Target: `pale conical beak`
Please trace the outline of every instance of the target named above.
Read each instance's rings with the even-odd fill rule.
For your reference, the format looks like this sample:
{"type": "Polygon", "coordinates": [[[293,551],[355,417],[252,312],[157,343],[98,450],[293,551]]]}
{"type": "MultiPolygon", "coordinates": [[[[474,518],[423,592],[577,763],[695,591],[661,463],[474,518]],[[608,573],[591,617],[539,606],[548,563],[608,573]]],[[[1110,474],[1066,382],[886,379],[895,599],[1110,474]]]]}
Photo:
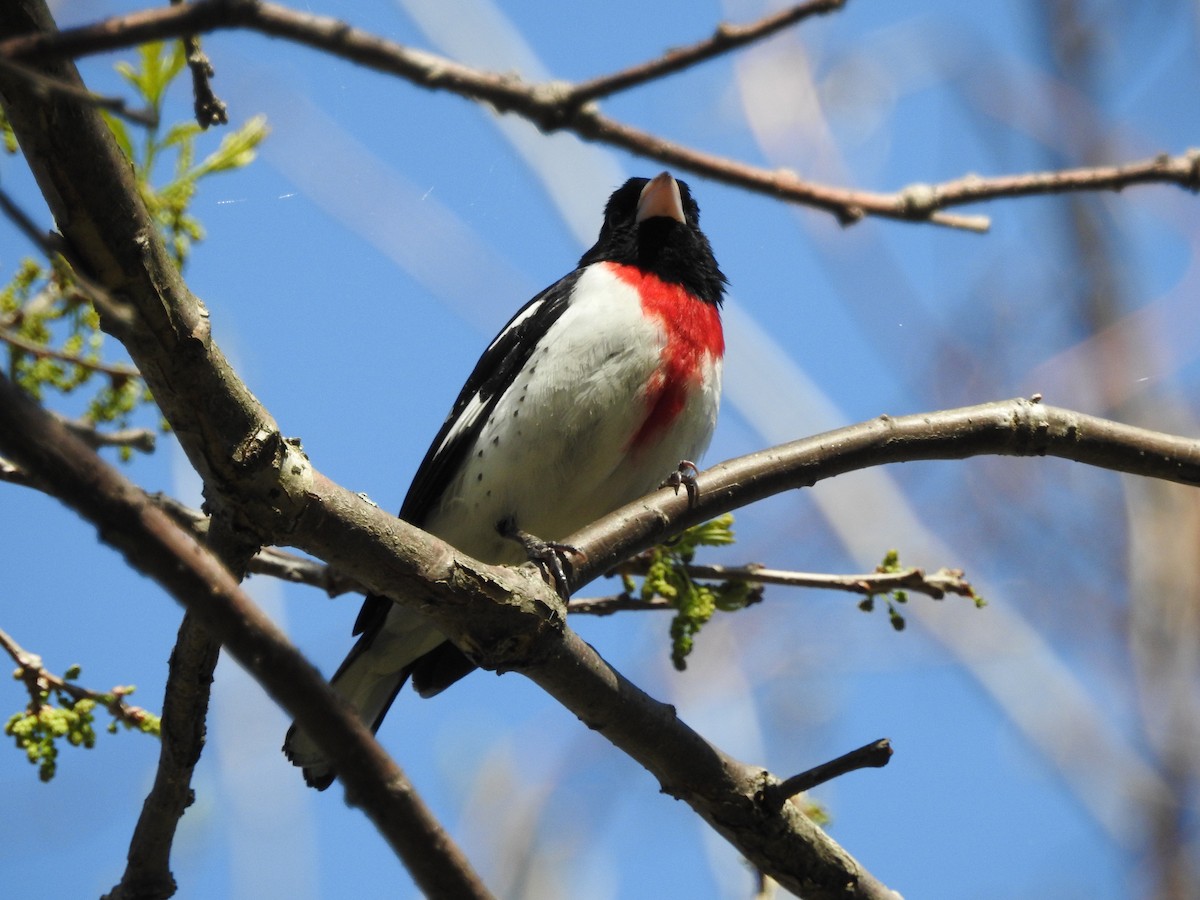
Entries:
{"type": "Polygon", "coordinates": [[[686,223],[680,192],[677,182],[668,172],[664,171],[649,181],[640,193],[635,219],[638,224],[653,217],[669,217],[681,223],[686,223]]]}

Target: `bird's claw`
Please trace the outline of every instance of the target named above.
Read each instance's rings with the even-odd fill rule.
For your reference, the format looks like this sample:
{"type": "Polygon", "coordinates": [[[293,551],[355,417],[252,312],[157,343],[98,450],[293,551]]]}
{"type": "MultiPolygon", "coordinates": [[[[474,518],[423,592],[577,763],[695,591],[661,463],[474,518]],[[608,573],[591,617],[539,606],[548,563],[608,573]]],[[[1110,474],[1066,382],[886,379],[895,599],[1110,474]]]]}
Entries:
{"type": "Polygon", "coordinates": [[[586,561],[586,554],[575,546],[561,542],[544,540],[520,529],[510,516],[498,523],[497,529],[501,535],[520,543],[525,550],[528,560],[538,565],[551,580],[563,601],[569,599],[571,589],[564,565],[568,553],[586,561]]]}
{"type": "Polygon", "coordinates": [[[681,460],[676,468],[662,483],[660,487],[672,487],[677,495],[681,485],[685,488],[690,503],[695,503],[698,496],[697,478],[698,474],[698,468],[694,462],[687,460],[681,460]]]}

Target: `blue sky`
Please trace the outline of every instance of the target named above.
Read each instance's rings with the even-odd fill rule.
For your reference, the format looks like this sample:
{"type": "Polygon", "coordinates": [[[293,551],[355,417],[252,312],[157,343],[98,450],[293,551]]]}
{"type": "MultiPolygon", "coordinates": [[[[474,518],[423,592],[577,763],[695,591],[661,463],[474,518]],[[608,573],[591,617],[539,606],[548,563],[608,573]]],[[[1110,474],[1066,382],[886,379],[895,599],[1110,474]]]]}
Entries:
{"type": "MultiPolygon", "coordinates": [[[[991,605],[912,598],[903,635],[843,596],[769,589],[764,604],[710,625],[684,674],[670,669],[666,618],[636,614],[574,624],[607,659],[725,750],[786,776],[882,736],[898,751],[888,768],[852,774],[813,793],[832,813],[831,834],[891,888],[920,898],[1123,897],[1140,895],[1145,826],[1133,797],[1160,782],[1154,754],[1173,708],[1147,679],[1132,623],[1142,614],[1144,569],[1158,547],[1135,510],[1189,502],[1186,495],[1158,496],[1137,480],[1056,461],[983,459],[858,473],[741,512],[738,545],[710,558],[819,571],[865,571],[895,546],[907,563],[964,568],[991,605]]],[[[560,136],[546,138],[522,123],[256,34],[224,33],[205,39],[233,123],[264,112],[273,131],[251,168],[207,182],[192,207],[208,230],[185,275],[211,311],[215,336],[256,394],[325,473],[392,510],[476,357],[498,326],[534,292],[567,272],[597,231],[604,198],[628,175],[653,175],[662,165],[560,136]]],[[[1174,188],[1140,187],[1074,207],[1061,197],[992,202],[988,236],[879,221],[843,230],[832,219],[677,172],[690,182],[730,288],[725,402],[708,463],[880,413],[906,413],[1042,392],[1054,404],[1186,434],[1197,432],[1196,197],[1174,188]],[[1073,246],[1072,215],[1096,227],[1116,285],[1106,289],[1073,246]],[[1099,327],[1096,298],[1108,290],[1113,306],[1099,327]]],[[[1082,86],[1048,47],[1040,3],[848,2],[846,9],[750,50],[604,102],[607,114],[703,149],[833,183],[873,189],[1177,153],[1197,143],[1197,19],[1189,3],[1082,4],[1103,35],[1091,78],[1082,86]]],[[[379,736],[498,892],[507,897],[747,897],[752,880],[735,853],[635,765],[519,676],[475,675],[433,702],[403,694],[379,736]]],[[[288,720],[227,660],[218,671],[209,741],[175,851],[179,897],[416,896],[407,877],[368,823],[337,793],[310,793],[277,751],[288,720]]],[[[57,671],[80,662],[86,685],[138,684],[137,701],[157,709],[179,611],[152,583],[128,572],[87,525],[36,493],[0,485],[0,625],[57,671]]],[[[719,19],[750,20],[766,11],[759,3],[397,3],[307,4],[407,44],[533,78],[586,79],[706,35],[719,19]]],[[[158,752],[150,739],[102,734],[94,752],[66,751],[49,786],[13,749],[0,754],[0,788],[13,815],[0,816],[0,870],[30,898],[97,895],[116,883],[158,752]]],[[[331,672],[348,648],[358,602],[253,577],[248,587],[320,667],[331,672]]],[[[199,504],[196,479],[169,439],[125,470],[141,484],[199,504]]],[[[0,181],[42,224],[51,224],[21,159],[1,159],[0,181]]],[[[133,3],[57,3],[61,24],[138,7],[133,3]]],[[[81,64],[88,85],[111,93],[123,89],[106,56],[81,64]]],[[[0,222],[0,272],[6,280],[29,246],[0,222]]],[[[181,82],[167,118],[187,118],[191,102],[181,82]]],[[[23,702],[16,682],[1,696],[12,712],[23,702]]]]}

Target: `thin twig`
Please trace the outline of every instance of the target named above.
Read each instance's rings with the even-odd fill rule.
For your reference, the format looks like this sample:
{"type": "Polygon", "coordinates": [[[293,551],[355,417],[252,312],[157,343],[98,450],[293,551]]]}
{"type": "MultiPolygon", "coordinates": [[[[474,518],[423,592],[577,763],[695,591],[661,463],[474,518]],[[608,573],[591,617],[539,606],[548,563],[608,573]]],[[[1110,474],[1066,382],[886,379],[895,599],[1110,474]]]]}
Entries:
{"type": "Polygon", "coordinates": [[[91,360],[81,356],[30,341],[9,330],[0,329],[0,340],[19,351],[41,358],[49,358],[118,378],[140,378],[140,373],[135,367],[116,363],[106,363],[99,360],[91,360]]]}
{"type": "Polygon", "coordinates": [[[130,689],[118,686],[107,692],[98,692],[67,680],[46,669],[40,656],[24,649],[11,635],[0,628],[0,646],[16,663],[20,670],[20,678],[25,685],[30,698],[30,710],[35,712],[45,704],[45,695],[50,692],[60,692],[69,696],[75,701],[87,699],[106,709],[114,718],[131,727],[140,729],[143,723],[154,715],[143,708],[126,703],[123,698],[130,693],[130,689]]]}
{"type": "MultiPolygon", "coordinates": [[[[186,61],[192,76],[195,120],[204,130],[214,125],[228,124],[227,105],[216,96],[211,85],[215,72],[210,60],[202,50],[198,35],[193,33],[182,36],[181,40],[184,48],[186,61]]],[[[179,5],[184,0],[171,0],[172,5],[179,5]]]]}
{"type": "MultiPolygon", "coordinates": [[[[898,571],[840,575],[824,573],[812,573],[772,569],[755,564],[739,567],[712,565],[687,564],[683,568],[694,578],[718,580],[731,580],[790,586],[840,590],[866,595],[877,595],[899,590],[907,590],[925,594],[935,599],[941,599],[948,593],[969,597],[975,597],[973,587],[964,579],[962,570],[942,568],[930,575],[915,566],[898,571]]],[[[645,575],[650,561],[639,555],[615,568],[617,574],[645,575]]]]}
{"type": "Polygon", "coordinates": [[[35,90],[44,92],[55,91],[90,103],[130,122],[150,128],[158,127],[159,119],[152,108],[131,109],[124,98],[99,94],[43,74],[0,53],[0,69],[27,79],[34,85],[35,90]]]}
{"type": "Polygon", "coordinates": [[[626,593],[603,597],[571,598],[567,608],[571,615],[588,615],[605,616],[628,611],[671,611],[677,608],[667,599],[658,595],[646,599],[632,596],[626,593]]]}
{"type": "Polygon", "coordinates": [[[55,413],[62,423],[86,444],[93,449],[108,447],[117,447],[133,449],[145,453],[151,453],[156,449],[157,434],[150,428],[126,428],[113,431],[103,431],[89,421],[77,419],[70,419],[55,413]]]}
{"type": "MultiPolygon", "coordinates": [[[[137,12],[58,32],[27,34],[0,42],[0,57],[31,58],[86,55],[159,39],[222,29],[248,29],[298,42],[385,73],[396,75],[424,88],[449,92],[526,118],[545,131],[567,130],[587,139],[627,149],[637,155],[774,198],[827,211],[847,226],[869,216],[912,222],[926,222],[977,232],[989,229],[989,217],[948,212],[951,207],[997,199],[1067,191],[1118,190],[1131,185],[1150,183],[1176,184],[1192,191],[1200,189],[1200,151],[1190,150],[1177,156],[1160,155],[1151,159],[1113,166],[984,178],[969,176],[940,184],[914,184],[891,193],[854,190],[807,182],[789,170],[768,170],[690,148],[608,118],[591,103],[579,103],[573,91],[602,82],[533,84],[512,75],[482,71],[435,54],[405,47],[332,18],[299,12],[270,2],[230,3],[225,0],[201,0],[184,5],[137,12]]],[[[657,63],[664,72],[670,68],[666,62],[657,63]]]]}
{"type": "MultiPolygon", "coordinates": [[[[899,590],[921,593],[935,599],[943,599],[947,593],[978,599],[973,586],[964,579],[962,570],[943,568],[929,575],[919,568],[914,567],[892,572],[843,575],[770,569],[754,564],[741,567],[686,564],[681,567],[693,578],[729,581],[741,581],[759,585],[759,591],[747,599],[747,605],[761,601],[761,586],[765,584],[837,590],[868,596],[887,594],[899,590]]],[[[669,600],[659,596],[643,599],[623,593],[603,597],[573,598],[567,607],[572,614],[604,616],[627,611],[673,611],[677,607],[669,600]]],[[[648,562],[642,554],[614,568],[614,573],[639,576],[647,573],[648,562]]]]}
{"type": "MultiPolygon", "coordinates": [[[[133,321],[133,315],[127,304],[117,299],[84,272],[65,243],[58,235],[41,231],[33,221],[9,196],[4,190],[0,188],[0,211],[36,246],[48,257],[61,256],[71,265],[73,282],[102,316],[107,331],[125,344],[133,321]]],[[[134,370],[135,376],[140,377],[140,373],[134,370]]]]}
{"type": "Polygon", "coordinates": [[[890,740],[880,739],[769,787],[764,791],[766,802],[780,808],[788,799],[844,774],[868,767],[880,768],[887,765],[893,755],[890,740]]]}
{"type": "Polygon", "coordinates": [[[813,16],[822,15],[838,10],[845,5],[846,0],[809,0],[764,17],[756,22],[740,25],[721,22],[709,38],[688,46],[670,49],[658,58],[609,74],[575,84],[569,91],[565,103],[577,106],[653,81],[761,40],[813,16]]]}
{"type": "Polygon", "coordinates": [[[333,597],[348,593],[367,593],[366,589],[355,580],[338,572],[331,566],[276,548],[265,548],[252,559],[249,569],[250,573],[277,578],[284,581],[316,587],[333,597]]]}

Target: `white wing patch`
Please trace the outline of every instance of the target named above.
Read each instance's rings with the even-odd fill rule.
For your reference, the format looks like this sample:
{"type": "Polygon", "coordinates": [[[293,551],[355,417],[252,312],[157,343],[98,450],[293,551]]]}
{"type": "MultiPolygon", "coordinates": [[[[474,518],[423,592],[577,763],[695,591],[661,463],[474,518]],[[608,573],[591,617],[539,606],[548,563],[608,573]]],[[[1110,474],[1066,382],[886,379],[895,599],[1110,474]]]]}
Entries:
{"type": "Polygon", "coordinates": [[[462,433],[470,430],[484,410],[485,404],[477,391],[461,412],[451,428],[438,446],[437,451],[438,455],[446,451],[447,446],[455,442],[462,433]]]}

